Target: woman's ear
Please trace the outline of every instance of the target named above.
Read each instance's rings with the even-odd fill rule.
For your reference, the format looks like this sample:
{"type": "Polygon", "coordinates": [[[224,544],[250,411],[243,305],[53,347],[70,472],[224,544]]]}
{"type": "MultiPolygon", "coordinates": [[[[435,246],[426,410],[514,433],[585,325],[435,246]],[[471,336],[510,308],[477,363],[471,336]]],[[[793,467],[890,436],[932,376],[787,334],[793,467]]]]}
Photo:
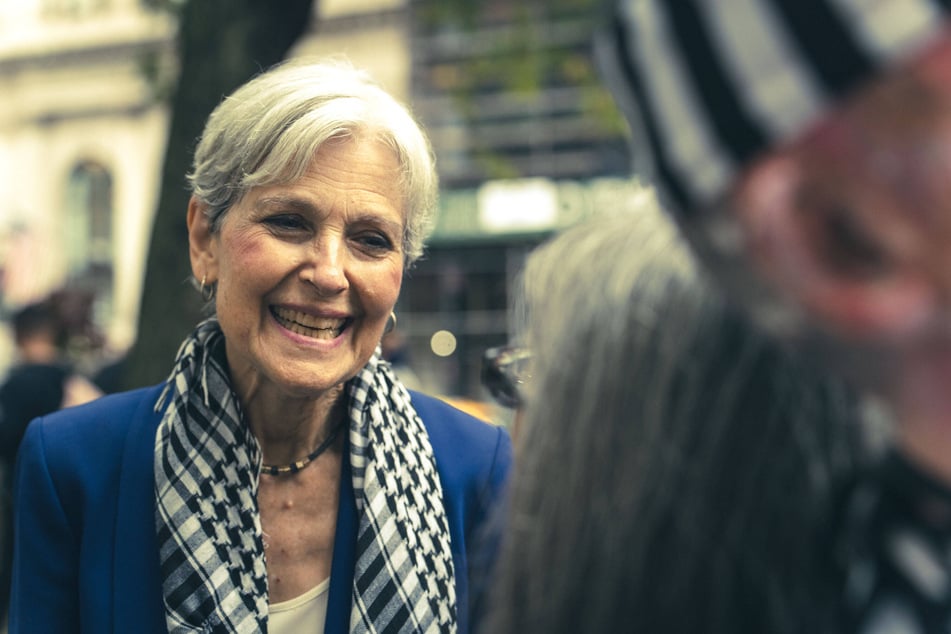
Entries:
{"type": "Polygon", "coordinates": [[[874,340],[882,343],[899,340],[916,333],[937,315],[936,291],[927,276],[876,230],[874,217],[842,199],[812,195],[804,185],[805,168],[795,156],[774,155],[758,162],[748,170],[732,194],[733,207],[745,237],[747,248],[760,271],[779,292],[802,308],[815,325],[844,339],[874,340]]]}
{"type": "Polygon", "coordinates": [[[189,239],[189,251],[192,273],[196,280],[202,281],[206,284],[212,284],[218,280],[217,242],[211,230],[211,226],[206,211],[208,206],[193,195],[189,201],[187,215],[187,224],[189,239]]]}

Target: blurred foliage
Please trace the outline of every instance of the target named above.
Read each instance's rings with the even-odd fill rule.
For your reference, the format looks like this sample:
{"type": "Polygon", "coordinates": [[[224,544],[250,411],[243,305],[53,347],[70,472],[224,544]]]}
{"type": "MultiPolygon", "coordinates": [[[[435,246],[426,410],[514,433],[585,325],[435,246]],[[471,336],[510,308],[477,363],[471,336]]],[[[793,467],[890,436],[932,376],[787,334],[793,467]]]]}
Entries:
{"type": "MultiPolygon", "coordinates": [[[[467,0],[413,0],[414,19],[418,33],[439,47],[438,59],[429,68],[427,80],[433,88],[451,95],[464,125],[476,130],[481,115],[479,97],[498,93],[527,107],[545,98],[547,90],[573,88],[579,96],[581,112],[600,137],[624,137],[627,127],[604,85],[593,61],[592,38],[602,14],[603,0],[488,0],[478,2],[467,0]]],[[[471,154],[488,178],[510,178],[520,175],[504,154],[487,145],[478,133],[471,136],[471,154]]]]}
{"type": "MultiPolygon", "coordinates": [[[[139,71],[151,91],[153,102],[162,103],[170,102],[175,92],[177,83],[177,67],[167,59],[164,51],[158,50],[149,50],[140,54],[137,60],[139,71]]],[[[167,13],[180,20],[187,0],[141,0],[144,6],[154,11],[167,13]]]]}
{"type": "Polygon", "coordinates": [[[518,2],[491,0],[475,3],[464,0],[417,0],[417,16],[424,32],[446,36],[456,35],[461,38],[477,38],[479,54],[455,61],[451,88],[460,97],[480,90],[495,89],[518,93],[536,93],[545,86],[559,83],[577,85],[598,85],[598,77],[592,73],[586,50],[582,51],[558,45],[550,36],[557,27],[570,21],[580,28],[593,24],[597,14],[593,7],[600,4],[599,0],[525,0],[518,2]]]}
{"type": "Polygon", "coordinates": [[[165,58],[164,51],[150,50],[141,54],[137,60],[139,73],[149,87],[153,103],[165,103],[170,102],[175,92],[177,81],[176,69],[165,58]]]}

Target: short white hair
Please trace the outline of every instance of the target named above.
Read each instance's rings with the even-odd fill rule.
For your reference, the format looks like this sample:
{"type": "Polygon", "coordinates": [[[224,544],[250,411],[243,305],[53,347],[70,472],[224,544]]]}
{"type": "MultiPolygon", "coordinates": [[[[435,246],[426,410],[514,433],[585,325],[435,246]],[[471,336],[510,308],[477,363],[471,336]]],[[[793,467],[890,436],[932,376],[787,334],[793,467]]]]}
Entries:
{"type": "Polygon", "coordinates": [[[328,141],[367,135],[384,143],[396,152],[400,166],[399,180],[403,194],[405,221],[403,237],[404,264],[408,266],[422,255],[423,243],[434,223],[438,186],[433,153],[427,137],[408,109],[385,91],[366,72],[339,58],[327,60],[283,63],[249,81],[221,102],[209,117],[195,153],[193,169],[188,178],[193,194],[206,205],[212,232],[219,230],[224,214],[253,188],[295,181],[305,173],[319,148],[328,141]]]}

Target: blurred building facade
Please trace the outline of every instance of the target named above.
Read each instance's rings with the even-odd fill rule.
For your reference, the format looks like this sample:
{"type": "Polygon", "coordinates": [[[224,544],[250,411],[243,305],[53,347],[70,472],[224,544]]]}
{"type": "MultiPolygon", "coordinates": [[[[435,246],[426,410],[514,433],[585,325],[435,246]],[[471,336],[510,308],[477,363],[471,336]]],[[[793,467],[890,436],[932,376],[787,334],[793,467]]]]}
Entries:
{"type": "Polygon", "coordinates": [[[146,10],[138,0],[1,0],[0,5],[0,125],[0,247],[3,257],[3,302],[8,309],[32,301],[67,283],[96,293],[96,317],[116,347],[129,346],[133,337],[149,231],[156,195],[168,120],[160,91],[168,87],[175,26],[166,14],[146,10]]]}
{"type": "MultiPolygon", "coordinates": [[[[391,92],[409,103],[432,136],[443,189],[440,218],[426,257],[408,276],[398,308],[399,324],[414,368],[428,389],[448,394],[477,395],[479,357],[485,347],[505,343],[511,328],[508,311],[515,276],[526,253],[549,234],[589,214],[622,206],[630,195],[623,128],[591,65],[590,46],[596,0],[485,0],[319,0],[309,33],[293,50],[295,56],[345,55],[369,71],[391,92]]],[[[67,283],[96,292],[97,317],[114,349],[122,350],[133,340],[168,119],[164,98],[174,83],[174,20],[142,0],[0,0],[0,131],[0,254],[3,264],[3,305],[11,308],[67,283]]]]}

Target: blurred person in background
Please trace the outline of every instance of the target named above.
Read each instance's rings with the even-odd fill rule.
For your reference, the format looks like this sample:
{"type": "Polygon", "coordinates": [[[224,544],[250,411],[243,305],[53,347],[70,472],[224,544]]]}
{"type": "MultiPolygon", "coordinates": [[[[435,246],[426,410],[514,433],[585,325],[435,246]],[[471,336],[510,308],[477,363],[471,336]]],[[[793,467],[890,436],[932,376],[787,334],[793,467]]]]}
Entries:
{"type": "Polygon", "coordinates": [[[847,582],[840,590],[845,632],[947,632],[951,618],[951,338],[951,7],[945,0],[788,0],[725,0],[714,2],[671,0],[620,0],[597,46],[612,89],[632,126],[637,170],[652,179],[707,268],[771,332],[833,365],[857,387],[878,399],[894,422],[893,448],[868,475],[856,481],[839,509],[837,540],[848,546],[840,568],[847,582]]]}
{"type": "Polygon", "coordinates": [[[128,387],[124,384],[128,371],[128,353],[125,352],[120,355],[114,357],[99,366],[91,378],[96,387],[101,390],[104,394],[110,394],[122,391],[128,387]]]}
{"type": "Polygon", "coordinates": [[[3,487],[0,507],[3,511],[3,549],[0,561],[0,623],[6,618],[10,588],[13,546],[12,535],[13,526],[12,505],[13,469],[18,448],[28,423],[33,419],[65,407],[82,404],[101,396],[101,392],[80,374],[75,371],[66,354],[66,349],[71,337],[78,335],[75,329],[87,320],[77,319],[71,305],[64,300],[72,295],[62,292],[41,301],[24,306],[12,314],[11,323],[17,359],[0,386],[0,464],[3,487]]]}
{"type": "Polygon", "coordinates": [[[404,272],[419,256],[435,210],[437,181],[430,144],[410,113],[363,73],[344,62],[286,63],[260,75],[223,100],[209,118],[195,154],[187,219],[190,258],[196,285],[215,312],[184,341],[167,382],[154,387],[107,396],[89,406],[35,420],[23,440],[18,467],[16,548],[10,633],[71,632],[468,632],[471,624],[469,562],[481,559],[477,534],[502,487],[511,461],[507,433],[403,386],[380,355],[380,341],[399,295],[404,272]]]}
{"type": "MultiPolygon", "coordinates": [[[[762,333],[710,286],[668,219],[647,198],[637,214],[599,217],[567,230],[528,255],[520,303],[527,332],[521,337],[532,354],[530,378],[503,391],[521,404],[523,420],[517,441],[510,510],[485,630],[487,634],[639,632],[737,634],[832,632],[836,624],[835,575],[828,560],[831,550],[819,551],[839,484],[859,468],[863,458],[858,399],[842,382],[830,377],[762,333]]],[[[508,356],[511,363],[524,363],[525,352],[508,356]]]]}

